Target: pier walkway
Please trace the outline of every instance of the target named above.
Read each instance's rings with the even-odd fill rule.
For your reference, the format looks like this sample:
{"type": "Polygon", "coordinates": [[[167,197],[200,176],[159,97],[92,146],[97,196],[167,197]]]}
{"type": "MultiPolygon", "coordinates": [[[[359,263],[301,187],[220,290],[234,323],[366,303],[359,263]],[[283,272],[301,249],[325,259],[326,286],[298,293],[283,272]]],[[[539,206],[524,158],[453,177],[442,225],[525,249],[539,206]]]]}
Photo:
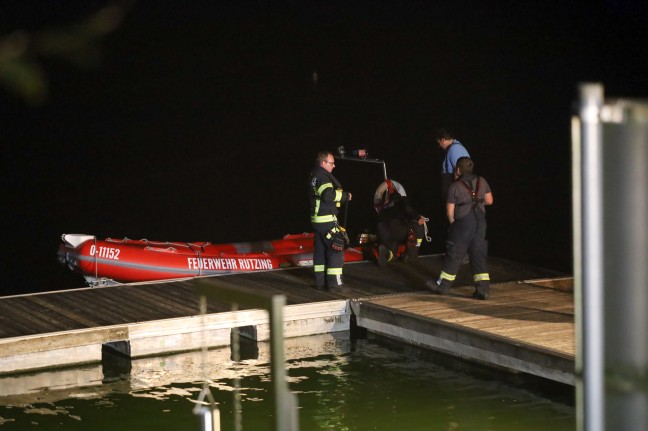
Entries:
{"type": "MultiPolygon", "coordinates": [[[[523,372],[570,384],[574,382],[574,311],[572,277],[495,258],[490,258],[490,271],[493,282],[491,298],[485,302],[472,299],[471,277],[467,266],[462,267],[455,285],[460,286],[444,297],[425,290],[424,281],[439,273],[443,259],[441,255],[422,256],[415,265],[400,263],[381,268],[371,261],[345,264],[345,287],[332,292],[314,290],[311,268],[299,268],[213,277],[208,277],[215,286],[220,282],[286,296],[284,335],[289,337],[346,331],[356,326],[394,339],[516,372],[523,372]]],[[[197,278],[173,281],[130,284],[0,297],[0,375],[4,375],[100,361],[106,349],[120,352],[131,358],[195,350],[206,344],[211,347],[230,345],[232,328],[239,327],[243,335],[262,342],[269,338],[268,316],[264,311],[234,307],[230,304],[209,299],[205,316],[200,315],[199,298],[194,289],[197,278]]]]}

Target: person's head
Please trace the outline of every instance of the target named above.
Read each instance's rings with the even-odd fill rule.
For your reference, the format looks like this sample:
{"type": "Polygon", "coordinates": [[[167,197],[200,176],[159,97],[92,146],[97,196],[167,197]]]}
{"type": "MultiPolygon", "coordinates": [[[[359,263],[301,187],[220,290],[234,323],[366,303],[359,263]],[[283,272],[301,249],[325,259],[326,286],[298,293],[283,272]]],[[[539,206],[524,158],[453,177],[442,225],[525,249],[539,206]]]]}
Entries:
{"type": "Polygon", "coordinates": [[[473,161],[468,157],[460,157],[457,161],[456,165],[455,174],[456,176],[460,176],[466,174],[473,174],[474,165],[473,161]]]}
{"type": "Polygon", "coordinates": [[[437,132],[436,136],[437,142],[441,148],[445,150],[446,149],[451,145],[454,139],[454,135],[448,130],[444,128],[440,128],[437,132]]]}
{"type": "Polygon", "coordinates": [[[326,151],[322,151],[317,154],[316,161],[316,166],[320,166],[331,173],[335,166],[333,153],[326,151]]]}

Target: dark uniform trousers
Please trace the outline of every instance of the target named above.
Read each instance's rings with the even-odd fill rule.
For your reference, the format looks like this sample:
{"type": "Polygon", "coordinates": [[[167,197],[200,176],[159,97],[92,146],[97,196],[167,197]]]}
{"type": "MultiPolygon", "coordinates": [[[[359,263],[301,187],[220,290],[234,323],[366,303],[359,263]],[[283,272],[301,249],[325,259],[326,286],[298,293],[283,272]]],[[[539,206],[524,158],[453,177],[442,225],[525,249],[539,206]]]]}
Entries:
{"type": "Polygon", "coordinates": [[[470,259],[471,268],[477,293],[488,295],[490,284],[487,261],[486,221],[485,213],[477,208],[473,208],[467,215],[450,225],[446,247],[446,253],[443,265],[443,269],[437,283],[441,291],[445,293],[449,290],[453,283],[464,258],[467,252],[470,259]]]}
{"type": "Polygon", "coordinates": [[[313,265],[315,277],[315,288],[322,289],[326,287],[333,288],[342,285],[342,275],[344,259],[344,255],[343,251],[336,251],[331,247],[332,239],[327,237],[330,231],[337,228],[337,222],[326,222],[322,223],[312,223],[314,231],[314,242],[313,265]]]}
{"type": "Polygon", "coordinates": [[[412,247],[408,246],[406,252],[408,257],[417,257],[424,233],[424,227],[418,224],[418,220],[413,220],[406,222],[399,220],[394,219],[390,220],[380,221],[377,225],[377,231],[379,242],[386,247],[396,256],[399,245],[408,243],[408,234],[411,229],[416,237],[416,245],[412,247]]]}

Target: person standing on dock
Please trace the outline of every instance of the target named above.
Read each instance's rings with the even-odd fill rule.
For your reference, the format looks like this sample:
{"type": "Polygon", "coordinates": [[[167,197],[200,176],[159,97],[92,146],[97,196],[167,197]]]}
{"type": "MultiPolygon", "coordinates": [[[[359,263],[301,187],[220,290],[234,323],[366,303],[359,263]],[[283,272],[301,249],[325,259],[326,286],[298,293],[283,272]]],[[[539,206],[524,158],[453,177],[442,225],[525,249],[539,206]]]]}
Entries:
{"type": "MultiPolygon", "coordinates": [[[[445,212],[449,188],[456,178],[455,174],[457,161],[461,157],[470,157],[469,153],[462,143],[455,139],[454,134],[448,129],[442,128],[437,131],[437,142],[440,148],[444,150],[445,155],[442,163],[441,174],[441,190],[443,206],[445,212]]],[[[445,223],[441,223],[440,227],[442,231],[447,231],[448,227],[445,223]]],[[[470,261],[466,255],[462,260],[462,264],[466,264],[470,261]]]]}
{"type": "Polygon", "coordinates": [[[446,243],[446,252],[441,273],[437,280],[428,280],[425,285],[435,293],[446,294],[452,285],[464,257],[468,253],[476,290],[472,296],[483,301],[489,297],[490,279],[487,262],[486,220],[485,205],[493,205],[493,196],[489,185],[485,178],[473,174],[474,165],[472,160],[467,157],[462,157],[457,160],[455,175],[455,181],[449,186],[446,207],[447,216],[450,226],[446,243]]]}
{"type": "Polygon", "coordinates": [[[340,182],[331,174],[336,164],[332,152],[323,151],[318,153],[315,162],[315,166],[311,172],[309,194],[311,221],[314,231],[314,242],[313,263],[315,279],[315,288],[320,289],[329,289],[339,287],[343,284],[342,277],[344,258],[344,243],[341,239],[342,233],[337,218],[340,205],[351,200],[352,196],[350,192],[343,191],[340,182]]]}
{"type": "Polygon", "coordinates": [[[442,128],[437,131],[437,142],[444,151],[445,155],[442,165],[441,174],[441,182],[442,198],[444,203],[447,201],[448,189],[455,179],[455,170],[458,159],[462,157],[470,157],[470,155],[462,143],[455,139],[454,134],[446,129],[442,128]]]}

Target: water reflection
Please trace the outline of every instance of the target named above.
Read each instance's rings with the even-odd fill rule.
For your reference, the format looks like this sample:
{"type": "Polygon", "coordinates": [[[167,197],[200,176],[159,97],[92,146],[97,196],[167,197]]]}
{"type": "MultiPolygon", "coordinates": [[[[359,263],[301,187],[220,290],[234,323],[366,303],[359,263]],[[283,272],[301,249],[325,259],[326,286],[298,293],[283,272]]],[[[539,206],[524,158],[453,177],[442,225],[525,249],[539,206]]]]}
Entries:
{"type": "MultiPolygon", "coordinates": [[[[291,390],[297,392],[301,430],[376,430],[484,429],[493,430],[574,430],[573,388],[532,378],[502,374],[489,369],[469,365],[458,360],[373,337],[351,341],[348,333],[286,339],[286,358],[291,390]]],[[[126,361],[118,360],[90,366],[0,378],[0,431],[34,429],[97,430],[156,430],[199,429],[197,418],[191,413],[206,375],[211,390],[220,410],[222,430],[263,430],[272,428],[269,344],[261,343],[239,362],[232,361],[229,348],[126,361]]]]}

